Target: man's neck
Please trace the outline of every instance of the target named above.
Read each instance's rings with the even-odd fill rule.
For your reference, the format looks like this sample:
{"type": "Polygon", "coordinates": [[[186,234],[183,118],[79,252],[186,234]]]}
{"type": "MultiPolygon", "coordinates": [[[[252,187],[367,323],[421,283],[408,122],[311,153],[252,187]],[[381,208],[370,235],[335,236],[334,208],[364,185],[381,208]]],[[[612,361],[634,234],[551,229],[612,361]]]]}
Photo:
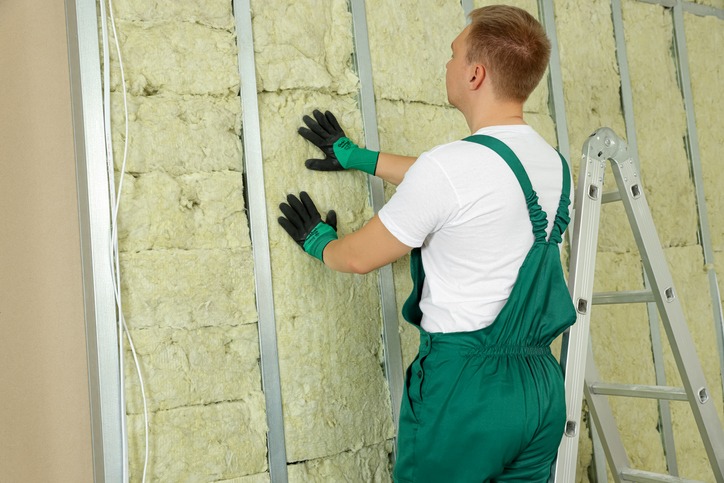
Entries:
{"type": "Polygon", "coordinates": [[[508,101],[506,102],[496,101],[478,105],[467,113],[463,112],[472,134],[473,133],[485,127],[504,125],[519,125],[526,124],[523,118],[523,103],[508,101]]]}

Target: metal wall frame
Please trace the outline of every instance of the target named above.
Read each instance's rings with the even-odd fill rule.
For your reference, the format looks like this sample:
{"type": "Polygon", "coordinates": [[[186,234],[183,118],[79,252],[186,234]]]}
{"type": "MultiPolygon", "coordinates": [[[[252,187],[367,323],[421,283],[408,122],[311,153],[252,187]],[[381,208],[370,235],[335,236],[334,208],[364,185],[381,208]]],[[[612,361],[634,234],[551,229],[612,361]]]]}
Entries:
{"type": "MultiPolygon", "coordinates": [[[[106,185],[105,148],[96,0],[65,0],[66,7],[77,174],[89,376],[94,475],[95,482],[120,481],[122,473],[121,409],[119,405],[121,388],[118,340],[112,270],[108,257],[110,242],[109,192],[106,185]]],[[[239,48],[239,65],[242,89],[245,172],[247,176],[251,232],[254,254],[263,384],[267,407],[269,463],[272,482],[286,482],[287,473],[280,385],[265,203],[251,21],[250,0],[233,0],[239,48]]],[[[691,161],[700,221],[700,234],[707,266],[722,367],[724,368],[724,343],[721,302],[716,274],[713,268],[713,252],[707,216],[684,29],[683,12],[724,19],[724,10],[681,0],[636,0],[672,9],[678,75],[687,116],[687,152],[691,161]]],[[[382,333],[385,357],[385,370],[390,389],[393,418],[397,428],[403,377],[396,302],[391,266],[380,269],[379,279],[383,324],[382,333]]],[[[364,124],[366,147],[379,149],[375,103],[364,0],[349,0],[353,18],[355,49],[360,85],[359,99],[364,124]]],[[[559,150],[569,159],[569,143],[552,0],[538,0],[539,14],[553,45],[549,79],[550,109],[556,125],[559,150]]],[[[626,61],[619,59],[622,75],[622,93],[629,146],[637,153],[633,114],[630,81],[626,61]]],[[[369,184],[371,205],[376,213],[385,201],[382,181],[371,177],[369,184]]],[[[473,0],[460,0],[466,16],[473,7],[473,0]]],[[[612,0],[612,9],[620,11],[620,0],[612,0]]],[[[625,57],[625,44],[616,45],[625,57]]]]}
{"type": "MultiPolygon", "coordinates": [[[[399,332],[399,320],[393,276],[392,265],[388,264],[378,270],[378,279],[382,317],[382,337],[385,373],[388,384],[395,435],[397,434],[404,378],[401,343],[399,332]]],[[[372,150],[380,150],[371,60],[365,6],[365,0],[351,0],[350,5],[352,16],[356,63],[360,81],[359,100],[363,123],[366,147],[372,150]]],[[[369,175],[368,180],[370,202],[375,213],[381,209],[385,202],[384,188],[382,179],[369,175]]],[[[393,462],[396,457],[396,443],[393,450],[393,462]]]]}
{"type": "Polygon", "coordinates": [[[119,347],[112,267],[109,257],[110,237],[110,200],[107,180],[100,56],[98,38],[97,8],[95,0],[65,0],[68,43],[71,97],[76,162],[84,300],[89,381],[93,466],[94,482],[120,482],[123,474],[123,457],[121,391],[119,347]]]}
{"type": "Polygon", "coordinates": [[[242,109],[242,124],[244,159],[244,177],[247,182],[248,211],[254,263],[256,301],[257,305],[262,386],[266,404],[268,460],[271,482],[286,482],[288,477],[280,375],[274,302],[273,293],[262,152],[252,25],[252,16],[250,0],[232,0],[236,28],[242,109]]]}

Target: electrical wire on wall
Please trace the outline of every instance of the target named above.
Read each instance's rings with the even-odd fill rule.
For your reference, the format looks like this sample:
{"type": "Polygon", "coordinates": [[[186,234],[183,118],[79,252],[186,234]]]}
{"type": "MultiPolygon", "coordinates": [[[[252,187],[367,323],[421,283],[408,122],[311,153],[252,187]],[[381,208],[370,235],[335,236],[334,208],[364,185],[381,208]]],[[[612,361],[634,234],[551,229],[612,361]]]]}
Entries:
{"type": "Polygon", "coordinates": [[[108,16],[106,12],[105,0],[100,1],[103,55],[103,86],[104,126],[106,150],[106,160],[111,211],[111,232],[109,252],[109,259],[112,266],[114,294],[116,303],[118,328],[119,371],[121,387],[120,396],[120,408],[122,447],[122,480],[127,483],[130,479],[129,465],[128,438],[124,384],[125,378],[123,333],[127,338],[139,380],[143,404],[145,445],[142,481],[145,483],[149,456],[149,430],[147,402],[144,384],[137,355],[132,338],[125,321],[122,308],[120,274],[120,258],[119,254],[117,221],[123,186],[123,177],[127,160],[128,146],[128,109],[125,77],[114,17],[112,0],[108,0],[108,16]],[[119,65],[124,117],[124,146],[117,191],[116,193],[111,121],[110,68],[108,17],[109,19],[119,65]]]}

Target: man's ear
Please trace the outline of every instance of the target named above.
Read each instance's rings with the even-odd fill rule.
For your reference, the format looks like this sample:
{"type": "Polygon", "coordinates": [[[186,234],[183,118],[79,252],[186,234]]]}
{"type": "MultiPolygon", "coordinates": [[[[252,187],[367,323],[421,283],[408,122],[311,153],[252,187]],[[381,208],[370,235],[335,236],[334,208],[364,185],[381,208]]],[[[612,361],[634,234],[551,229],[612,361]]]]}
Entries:
{"type": "Polygon", "coordinates": [[[477,90],[482,84],[486,77],[487,73],[485,67],[481,64],[476,64],[471,66],[468,83],[470,90],[477,90]]]}

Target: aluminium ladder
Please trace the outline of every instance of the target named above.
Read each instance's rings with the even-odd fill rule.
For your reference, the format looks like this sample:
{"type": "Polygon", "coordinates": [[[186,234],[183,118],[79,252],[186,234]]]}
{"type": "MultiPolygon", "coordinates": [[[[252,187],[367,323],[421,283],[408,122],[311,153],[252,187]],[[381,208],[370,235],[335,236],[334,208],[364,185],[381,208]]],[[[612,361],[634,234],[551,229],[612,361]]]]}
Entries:
{"type": "Polygon", "coordinates": [[[551,475],[551,481],[557,483],[575,482],[582,399],[584,394],[615,482],[682,482],[689,481],[674,476],[633,469],[623,446],[607,396],[619,396],[688,401],[690,405],[717,482],[724,482],[724,434],[686,323],[640,181],[638,173],[626,143],[609,128],[601,128],[592,134],[584,144],[575,202],[575,219],[571,242],[569,288],[577,313],[576,323],[563,335],[561,362],[565,374],[567,415],[565,431],[551,475]],[[684,387],[614,384],[601,381],[593,357],[589,336],[591,305],[598,303],[656,302],[684,387]],[[622,200],[640,253],[651,290],[593,294],[593,284],[601,203],[622,200]],[[605,163],[610,160],[618,190],[611,193],[602,194],[605,163]]]}

